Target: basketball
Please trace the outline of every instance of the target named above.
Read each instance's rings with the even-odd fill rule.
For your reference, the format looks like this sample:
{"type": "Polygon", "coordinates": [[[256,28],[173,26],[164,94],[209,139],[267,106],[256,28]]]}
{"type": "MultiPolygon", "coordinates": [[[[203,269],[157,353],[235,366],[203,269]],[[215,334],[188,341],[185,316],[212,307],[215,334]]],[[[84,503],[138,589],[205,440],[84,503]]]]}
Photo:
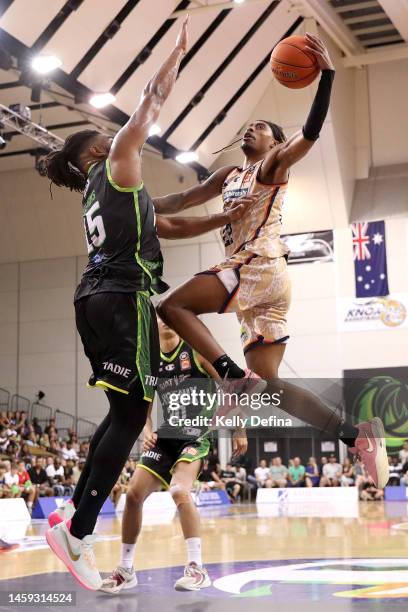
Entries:
{"type": "Polygon", "coordinates": [[[272,72],[277,81],[286,87],[294,89],[304,88],[314,81],[320,70],[315,57],[311,52],[305,49],[307,42],[304,36],[294,35],[284,39],[276,45],[271,55],[270,64],[272,72]]]}

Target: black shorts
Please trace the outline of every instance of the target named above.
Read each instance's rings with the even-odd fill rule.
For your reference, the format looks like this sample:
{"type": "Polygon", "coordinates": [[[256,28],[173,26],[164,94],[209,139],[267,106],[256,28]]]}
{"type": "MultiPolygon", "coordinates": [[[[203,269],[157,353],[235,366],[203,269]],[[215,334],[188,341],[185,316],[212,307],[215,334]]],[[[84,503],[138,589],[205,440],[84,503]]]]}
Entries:
{"type": "Polygon", "coordinates": [[[154,447],[150,450],[143,452],[138,463],[138,467],[145,469],[155,476],[167,487],[169,486],[172,476],[173,469],[177,463],[182,461],[191,463],[197,461],[201,462],[209,453],[211,445],[209,438],[200,438],[191,441],[162,438],[159,437],[154,447]]]}
{"type": "Polygon", "coordinates": [[[100,387],[106,390],[111,389],[128,395],[142,385],[144,400],[153,401],[157,383],[160,355],[160,349],[156,315],[155,310],[146,291],[135,293],[100,293],[87,296],[75,302],[76,323],[84,348],[85,353],[91,364],[93,373],[87,385],[94,387],[100,387]]]}

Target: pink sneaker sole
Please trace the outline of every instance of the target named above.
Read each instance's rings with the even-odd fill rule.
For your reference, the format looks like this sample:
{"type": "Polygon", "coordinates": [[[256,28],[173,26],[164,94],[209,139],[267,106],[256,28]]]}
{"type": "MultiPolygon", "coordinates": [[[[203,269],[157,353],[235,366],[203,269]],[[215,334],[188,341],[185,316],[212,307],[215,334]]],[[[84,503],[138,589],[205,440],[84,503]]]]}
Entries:
{"type": "Polygon", "coordinates": [[[64,552],[56,541],[51,530],[47,530],[45,535],[47,542],[51,549],[54,553],[64,564],[68,570],[81,586],[86,589],[92,591],[99,590],[94,588],[87,585],[77,573],[67,557],[64,552]]]}

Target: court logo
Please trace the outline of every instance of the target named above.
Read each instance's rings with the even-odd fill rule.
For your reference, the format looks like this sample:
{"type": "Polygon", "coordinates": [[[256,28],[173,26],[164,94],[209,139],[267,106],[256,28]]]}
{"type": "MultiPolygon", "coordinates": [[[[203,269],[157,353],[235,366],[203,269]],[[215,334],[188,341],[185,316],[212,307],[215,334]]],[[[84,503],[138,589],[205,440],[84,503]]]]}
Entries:
{"type": "Polygon", "coordinates": [[[239,572],[216,579],[213,584],[215,589],[231,596],[250,597],[258,597],[273,596],[275,602],[288,597],[288,584],[293,588],[293,596],[312,601],[319,593],[319,600],[332,600],[333,597],[355,599],[375,599],[408,598],[408,559],[353,559],[325,560],[299,563],[275,564],[271,563],[266,566],[262,563],[257,568],[239,572]]]}

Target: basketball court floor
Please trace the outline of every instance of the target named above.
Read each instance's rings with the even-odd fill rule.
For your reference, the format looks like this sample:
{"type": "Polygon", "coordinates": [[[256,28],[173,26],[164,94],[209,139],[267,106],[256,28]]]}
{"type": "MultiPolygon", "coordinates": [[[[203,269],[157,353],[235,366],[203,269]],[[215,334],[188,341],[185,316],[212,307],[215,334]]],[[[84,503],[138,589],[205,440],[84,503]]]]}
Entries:
{"type": "MultiPolygon", "coordinates": [[[[76,610],[83,611],[102,606],[104,611],[149,611],[206,612],[277,609],[311,611],[351,611],[406,610],[408,603],[408,504],[404,502],[361,502],[355,517],[324,517],[321,505],[314,506],[242,505],[201,510],[204,558],[213,582],[211,587],[195,593],[180,593],[173,590],[173,583],[180,577],[185,561],[183,540],[177,518],[158,515],[148,518],[136,548],[136,565],[139,583],[136,588],[114,595],[85,591],[78,586],[57,559],[49,553],[44,536],[46,521],[32,521],[18,549],[1,556],[1,577],[0,590],[3,594],[1,610],[20,609],[6,603],[3,593],[36,591],[75,591],[76,610]]],[[[116,566],[120,552],[120,517],[99,519],[97,530],[101,539],[95,546],[98,563],[102,573],[109,572],[116,566]]],[[[61,609],[50,605],[47,610],[61,609]]]]}

